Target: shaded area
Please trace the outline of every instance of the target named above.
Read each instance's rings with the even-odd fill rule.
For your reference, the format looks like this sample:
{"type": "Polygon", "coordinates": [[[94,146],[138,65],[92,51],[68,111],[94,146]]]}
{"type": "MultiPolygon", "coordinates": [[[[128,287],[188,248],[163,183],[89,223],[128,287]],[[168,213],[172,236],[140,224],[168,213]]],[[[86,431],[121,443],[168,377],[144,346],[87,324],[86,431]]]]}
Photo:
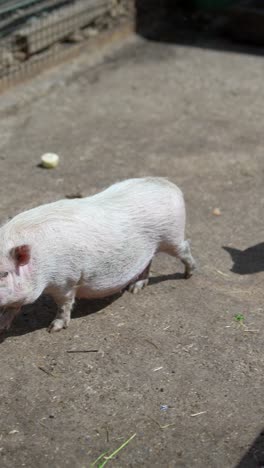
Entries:
{"type": "Polygon", "coordinates": [[[263,468],[264,466],[264,430],[262,430],[248,451],[235,468],[263,468]]]}
{"type": "Polygon", "coordinates": [[[264,271],[264,242],[262,242],[246,249],[244,251],[231,247],[223,246],[223,249],[227,251],[230,255],[233,261],[233,265],[231,271],[238,274],[242,275],[247,274],[252,274],[264,271]]]}
{"type": "MultiPolygon", "coordinates": [[[[0,344],[7,338],[11,336],[21,336],[43,328],[47,328],[56,315],[57,307],[54,301],[49,296],[42,296],[38,301],[33,304],[23,307],[22,312],[13,322],[9,331],[3,332],[0,337],[0,344]]],[[[76,303],[72,313],[72,319],[90,315],[91,314],[98,312],[104,309],[119,298],[122,294],[117,294],[108,298],[92,300],[76,300],[76,303]]]]}
{"type": "MultiPolygon", "coordinates": [[[[43,295],[34,303],[27,306],[23,307],[22,312],[13,322],[9,330],[3,332],[0,336],[0,343],[10,336],[21,336],[43,328],[47,328],[55,317],[57,309],[57,306],[51,297],[43,295]]],[[[126,288],[124,291],[105,298],[97,299],[77,299],[72,314],[72,319],[83,317],[102,311],[122,296],[126,290],[126,288]]],[[[174,274],[162,275],[150,278],[149,282],[149,286],[158,284],[165,281],[185,279],[183,273],[176,273],[174,274]]]]}
{"type": "Polygon", "coordinates": [[[186,1],[160,0],[153,1],[145,0],[135,0],[135,17],[136,31],[140,36],[152,41],[195,46],[195,47],[237,52],[251,54],[262,55],[264,50],[264,3],[257,0],[243,1],[202,2],[190,0],[186,1]],[[220,7],[213,9],[199,8],[199,4],[214,4],[218,3],[220,7]]]}
{"type": "Polygon", "coordinates": [[[148,286],[156,285],[156,284],[167,281],[174,280],[178,280],[185,279],[184,273],[176,273],[174,274],[162,275],[154,277],[151,277],[149,280],[148,286]]]}

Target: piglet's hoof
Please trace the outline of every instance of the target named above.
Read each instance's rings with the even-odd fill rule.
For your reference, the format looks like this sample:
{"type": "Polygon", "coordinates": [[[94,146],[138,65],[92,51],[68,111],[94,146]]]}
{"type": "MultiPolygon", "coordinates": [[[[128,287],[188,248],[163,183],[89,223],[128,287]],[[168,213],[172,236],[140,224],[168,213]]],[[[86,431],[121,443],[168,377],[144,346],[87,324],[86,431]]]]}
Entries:
{"type": "Polygon", "coordinates": [[[55,319],[49,326],[47,330],[50,333],[61,331],[62,329],[66,329],[68,327],[68,323],[63,319],[55,319]]]}
{"type": "Polygon", "coordinates": [[[188,266],[185,270],[184,277],[186,279],[192,278],[190,277],[192,276],[194,271],[195,271],[197,267],[196,268],[196,263],[194,262],[190,265],[192,266],[188,266]]]}
{"type": "Polygon", "coordinates": [[[134,283],[130,285],[129,284],[128,291],[131,292],[132,294],[136,294],[146,287],[149,281],[148,279],[144,279],[146,280],[141,280],[134,283]]]}

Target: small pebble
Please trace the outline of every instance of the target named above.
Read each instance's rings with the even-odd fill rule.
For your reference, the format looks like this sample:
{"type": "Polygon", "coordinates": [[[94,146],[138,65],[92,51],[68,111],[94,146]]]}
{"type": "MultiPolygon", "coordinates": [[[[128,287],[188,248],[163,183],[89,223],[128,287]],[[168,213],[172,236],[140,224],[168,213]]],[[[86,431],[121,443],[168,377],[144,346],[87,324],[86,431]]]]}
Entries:
{"type": "Polygon", "coordinates": [[[214,208],[212,213],[214,214],[212,215],[219,216],[221,215],[221,212],[219,208],[214,208]]]}

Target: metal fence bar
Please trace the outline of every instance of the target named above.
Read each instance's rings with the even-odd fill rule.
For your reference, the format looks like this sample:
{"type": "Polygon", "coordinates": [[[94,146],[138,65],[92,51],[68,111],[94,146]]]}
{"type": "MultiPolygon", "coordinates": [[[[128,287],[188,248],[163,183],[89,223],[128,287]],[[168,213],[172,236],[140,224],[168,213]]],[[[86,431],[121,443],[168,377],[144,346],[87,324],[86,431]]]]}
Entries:
{"type": "Polygon", "coordinates": [[[19,0],[21,1],[16,0],[12,2],[8,1],[6,7],[0,8],[0,15],[5,15],[3,14],[11,13],[20,8],[24,8],[28,6],[32,5],[36,3],[40,3],[42,1],[40,0],[19,0]]]}
{"type": "Polygon", "coordinates": [[[0,39],[11,34],[14,31],[22,27],[28,21],[33,17],[35,18],[44,14],[48,14],[56,9],[60,8],[68,4],[69,4],[69,0],[42,0],[34,5],[30,5],[25,9],[17,10],[7,15],[3,15],[5,19],[1,19],[0,15],[0,39]]]}
{"type": "Polygon", "coordinates": [[[65,8],[60,11],[52,13],[46,18],[37,20],[31,25],[19,30],[15,37],[14,44],[15,48],[29,56],[48,47],[57,41],[62,40],[79,29],[85,26],[94,20],[99,16],[105,13],[109,10],[109,0],[84,0],[65,8]]]}
{"type": "Polygon", "coordinates": [[[43,60],[40,59],[32,64],[25,62],[18,71],[16,70],[0,79],[0,93],[17,84],[20,84],[39,75],[41,72],[46,71],[53,67],[73,59],[81,53],[85,51],[85,53],[97,50],[100,48],[115,42],[119,42],[130,36],[133,31],[133,28],[130,22],[126,22],[117,30],[106,30],[98,36],[92,38],[88,46],[87,42],[76,43],[73,47],[64,49],[60,54],[50,54],[43,60]]]}

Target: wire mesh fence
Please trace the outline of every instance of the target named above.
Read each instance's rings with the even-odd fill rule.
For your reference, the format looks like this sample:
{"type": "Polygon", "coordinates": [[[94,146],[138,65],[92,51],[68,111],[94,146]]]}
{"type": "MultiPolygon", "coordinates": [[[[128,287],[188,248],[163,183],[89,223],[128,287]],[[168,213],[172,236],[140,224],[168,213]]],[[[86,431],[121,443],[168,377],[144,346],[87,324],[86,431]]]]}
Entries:
{"type": "Polygon", "coordinates": [[[74,50],[79,49],[82,44],[105,29],[109,29],[131,14],[132,1],[128,0],[0,0],[0,90],[20,80],[52,63],[56,63],[60,59],[74,55],[74,50]]]}

